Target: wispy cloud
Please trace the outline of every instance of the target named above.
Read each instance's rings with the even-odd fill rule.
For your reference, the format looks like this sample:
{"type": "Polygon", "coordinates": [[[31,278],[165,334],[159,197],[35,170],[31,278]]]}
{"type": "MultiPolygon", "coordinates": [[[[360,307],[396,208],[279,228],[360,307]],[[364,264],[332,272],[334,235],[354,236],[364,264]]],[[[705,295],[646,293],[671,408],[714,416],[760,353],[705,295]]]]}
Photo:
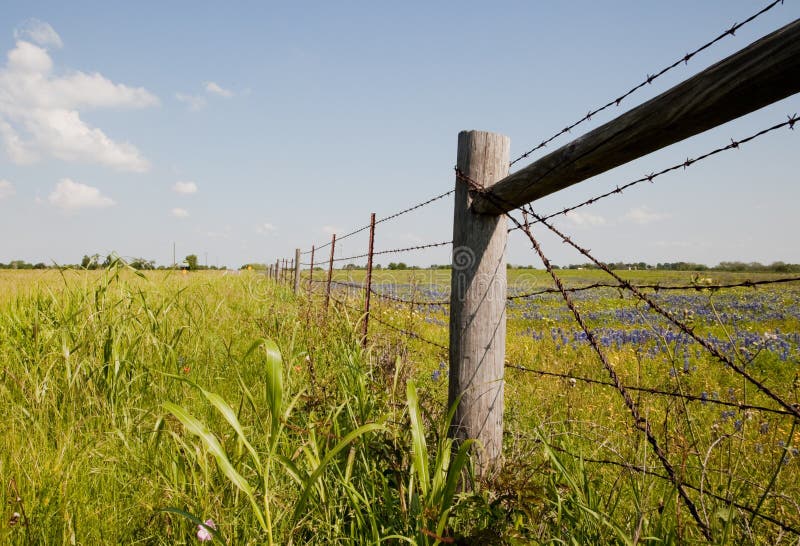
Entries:
{"type": "Polygon", "coordinates": [[[23,40],[32,42],[45,47],[52,47],[58,49],[63,48],[63,42],[51,25],[35,18],[32,18],[27,20],[14,30],[14,38],[17,40],[23,40]]]}
{"type": "Polygon", "coordinates": [[[576,211],[572,211],[565,215],[565,220],[577,227],[592,227],[605,225],[608,221],[602,216],[593,214],[589,212],[576,211]]]}
{"type": "Polygon", "coordinates": [[[62,178],[53,191],[49,195],[48,199],[51,204],[66,211],[73,211],[86,208],[103,208],[115,205],[115,202],[110,198],[102,195],[100,189],[76,182],[68,178],[62,178]]]}
{"type": "Polygon", "coordinates": [[[644,225],[656,222],[670,218],[671,214],[653,211],[649,207],[644,206],[630,209],[623,217],[623,219],[640,225],[644,225]]]}
{"type": "Polygon", "coordinates": [[[273,224],[269,223],[263,223],[256,226],[256,232],[263,235],[267,235],[273,233],[277,228],[273,224]]]}
{"type": "Polygon", "coordinates": [[[173,187],[173,191],[180,194],[193,194],[198,192],[198,188],[195,182],[189,181],[177,181],[173,187]]]}
{"type": "Polygon", "coordinates": [[[171,214],[173,217],[180,218],[185,218],[189,217],[189,212],[185,209],[176,207],[171,210],[171,214]]]}
{"type": "Polygon", "coordinates": [[[46,47],[61,47],[61,40],[50,25],[33,19],[14,33],[18,39],[13,49],[8,52],[6,64],[0,70],[0,136],[8,158],[16,164],[31,164],[43,157],[51,157],[66,161],[99,164],[126,171],[142,172],[148,170],[149,164],[138,149],[130,143],[114,141],[99,128],[92,127],[81,118],[80,111],[86,109],[117,108],[146,108],[159,104],[158,98],[142,87],[132,87],[115,83],[98,73],[71,72],[63,76],[53,75],[53,62],[46,47]]]}
{"type": "Polygon", "coordinates": [[[233,91],[224,88],[212,81],[204,82],[204,87],[207,93],[227,98],[230,98],[234,96],[233,91]]]}
{"type": "Polygon", "coordinates": [[[4,179],[0,179],[0,200],[6,199],[15,195],[15,189],[13,185],[8,181],[4,179]]]}
{"type": "Polygon", "coordinates": [[[175,96],[177,100],[186,104],[189,110],[194,111],[198,111],[204,108],[207,104],[207,100],[201,96],[191,95],[180,93],[176,93],[175,96]]]}

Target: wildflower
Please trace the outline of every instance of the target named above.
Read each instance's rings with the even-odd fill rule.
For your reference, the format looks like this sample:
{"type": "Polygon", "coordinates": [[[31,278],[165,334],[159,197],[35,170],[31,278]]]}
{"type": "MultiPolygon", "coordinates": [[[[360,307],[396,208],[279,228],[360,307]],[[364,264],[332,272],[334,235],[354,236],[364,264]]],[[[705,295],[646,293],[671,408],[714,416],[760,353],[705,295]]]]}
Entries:
{"type": "Polygon", "coordinates": [[[742,420],[736,420],[734,423],[734,427],[736,431],[741,431],[742,427],[742,420]]]}
{"type": "Polygon", "coordinates": [[[19,523],[21,516],[19,512],[14,512],[9,520],[9,526],[13,527],[14,526],[19,523]]]}
{"type": "Polygon", "coordinates": [[[188,374],[190,373],[190,367],[188,366],[184,366],[182,369],[183,373],[188,374]]]}
{"type": "Polygon", "coordinates": [[[706,403],[708,399],[708,393],[704,391],[701,394],[701,403],[706,404],[706,403]]]}
{"type": "Polygon", "coordinates": [[[760,434],[767,434],[769,430],[769,423],[767,422],[761,422],[759,430],[760,434]]]}
{"type": "Polygon", "coordinates": [[[437,369],[433,371],[431,377],[433,381],[438,381],[440,377],[441,373],[441,371],[437,369]]]}
{"type": "Polygon", "coordinates": [[[196,535],[198,540],[202,542],[211,541],[213,537],[211,531],[210,533],[209,528],[215,530],[217,529],[215,523],[212,519],[207,519],[203,525],[198,525],[198,530],[196,535]]]}

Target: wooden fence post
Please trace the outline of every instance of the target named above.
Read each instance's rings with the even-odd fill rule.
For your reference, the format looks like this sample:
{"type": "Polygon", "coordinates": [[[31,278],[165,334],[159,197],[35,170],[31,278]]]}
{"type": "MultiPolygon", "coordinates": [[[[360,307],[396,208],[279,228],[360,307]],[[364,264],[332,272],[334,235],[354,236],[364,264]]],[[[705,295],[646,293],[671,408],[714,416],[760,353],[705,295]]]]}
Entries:
{"type": "Polygon", "coordinates": [[[329,267],[327,279],[326,295],[325,302],[325,307],[326,313],[329,306],[331,287],[332,275],[334,259],[335,251],[336,236],[334,233],[332,236],[330,258],[329,263],[329,267]]]}
{"type": "Polygon", "coordinates": [[[314,267],[315,251],[315,247],[316,246],[312,245],[311,254],[310,264],[309,277],[309,302],[313,294],[313,279],[314,267]]]}
{"type": "MultiPolygon", "coordinates": [[[[472,199],[468,183],[457,175],[455,191],[451,288],[449,355],[450,360],[448,400],[449,408],[458,403],[449,434],[457,440],[478,439],[476,471],[479,476],[488,476],[498,468],[502,461],[502,446],[504,399],[504,374],[506,331],[506,259],[507,221],[504,215],[479,215],[471,210],[472,199]]],[[[486,190],[508,174],[510,139],[502,135],[479,131],[463,131],[458,134],[457,172],[486,190]]]]}
{"type": "Polygon", "coordinates": [[[295,251],[294,268],[294,292],[296,295],[299,291],[300,285],[301,258],[300,260],[301,251],[298,247],[295,251]]]}
{"type": "Polygon", "coordinates": [[[363,346],[366,347],[367,343],[370,309],[373,260],[375,224],[375,213],[372,213],[370,223],[370,234],[368,252],[367,270],[365,284],[365,313],[363,339],[363,346]]]}
{"type": "Polygon", "coordinates": [[[280,281],[280,259],[277,259],[275,265],[274,273],[275,275],[275,279],[276,283],[280,281]]]}

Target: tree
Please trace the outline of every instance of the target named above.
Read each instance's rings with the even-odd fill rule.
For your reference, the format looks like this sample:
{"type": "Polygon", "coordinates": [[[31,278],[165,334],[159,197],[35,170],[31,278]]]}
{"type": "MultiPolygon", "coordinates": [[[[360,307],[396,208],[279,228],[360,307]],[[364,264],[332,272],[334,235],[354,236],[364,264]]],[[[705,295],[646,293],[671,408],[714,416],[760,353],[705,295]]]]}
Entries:
{"type": "Polygon", "coordinates": [[[190,268],[188,269],[193,271],[198,269],[198,259],[197,255],[191,254],[187,256],[186,256],[185,260],[189,267],[190,268]]]}

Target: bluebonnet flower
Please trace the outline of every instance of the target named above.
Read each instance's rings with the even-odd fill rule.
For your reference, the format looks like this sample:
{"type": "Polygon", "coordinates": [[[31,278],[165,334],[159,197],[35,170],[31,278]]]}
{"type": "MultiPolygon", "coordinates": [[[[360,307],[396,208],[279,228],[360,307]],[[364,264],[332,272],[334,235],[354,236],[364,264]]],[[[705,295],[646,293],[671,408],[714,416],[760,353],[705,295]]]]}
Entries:
{"type": "Polygon", "coordinates": [[[437,381],[439,380],[441,375],[441,371],[439,369],[432,371],[431,377],[433,381],[437,381]]]}

